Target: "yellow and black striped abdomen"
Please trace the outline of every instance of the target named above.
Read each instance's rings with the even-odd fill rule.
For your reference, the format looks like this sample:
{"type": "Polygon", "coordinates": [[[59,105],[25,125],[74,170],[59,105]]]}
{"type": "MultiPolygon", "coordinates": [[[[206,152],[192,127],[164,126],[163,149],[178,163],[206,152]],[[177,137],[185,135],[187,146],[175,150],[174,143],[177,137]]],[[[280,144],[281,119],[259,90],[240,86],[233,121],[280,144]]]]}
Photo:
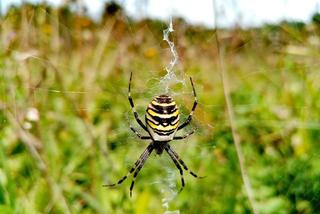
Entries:
{"type": "Polygon", "coordinates": [[[147,127],[154,141],[171,141],[178,127],[179,123],[179,110],[175,102],[170,96],[166,95],[161,95],[156,97],[155,97],[149,105],[146,111],[146,121],[147,127]]]}

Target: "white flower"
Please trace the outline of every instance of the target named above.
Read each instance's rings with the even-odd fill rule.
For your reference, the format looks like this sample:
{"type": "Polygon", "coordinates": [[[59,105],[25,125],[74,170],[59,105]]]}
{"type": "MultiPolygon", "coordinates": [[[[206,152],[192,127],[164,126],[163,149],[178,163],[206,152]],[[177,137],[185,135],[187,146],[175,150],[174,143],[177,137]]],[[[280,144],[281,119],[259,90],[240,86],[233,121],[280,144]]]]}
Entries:
{"type": "Polygon", "coordinates": [[[30,121],[38,121],[39,119],[39,112],[36,108],[32,107],[31,107],[27,109],[26,115],[26,119],[30,121]]]}

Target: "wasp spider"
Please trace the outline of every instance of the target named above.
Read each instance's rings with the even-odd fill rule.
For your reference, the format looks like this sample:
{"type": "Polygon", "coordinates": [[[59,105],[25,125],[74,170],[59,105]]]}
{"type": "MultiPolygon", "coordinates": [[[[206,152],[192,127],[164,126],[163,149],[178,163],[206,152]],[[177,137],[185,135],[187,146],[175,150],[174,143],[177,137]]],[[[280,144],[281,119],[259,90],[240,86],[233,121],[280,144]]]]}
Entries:
{"type": "Polygon", "coordinates": [[[122,183],[130,174],[134,173],[132,182],[130,188],[130,196],[132,196],[132,190],[134,186],[135,179],[153,150],[158,154],[162,154],[164,150],[166,151],[180,172],[182,186],[180,192],[185,185],[183,175],[183,169],[189,172],[193,177],[200,178],[199,176],[190,170],[188,168],[175,151],[170,147],[169,142],[173,140],[181,140],[194,133],[192,131],[182,136],[177,136],[176,134],[178,130],[180,130],[189,124],[197,105],[197,99],[196,94],[191,76],[190,81],[193,89],[194,101],[192,109],[187,119],[183,123],[179,124],[180,120],[179,109],[172,97],[165,95],[155,96],[147,108],[145,116],[145,120],[146,124],[143,123],[139,117],[136,111],[133,100],[131,96],[131,88],[132,72],[130,78],[128,92],[128,98],[137,123],[149,134],[145,136],[142,135],[131,126],[130,127],[133,132],[142,140],[151,140],[151,142],[141,155],[129,172],[116,183],[103,186],[113,187],[122,183]]]}

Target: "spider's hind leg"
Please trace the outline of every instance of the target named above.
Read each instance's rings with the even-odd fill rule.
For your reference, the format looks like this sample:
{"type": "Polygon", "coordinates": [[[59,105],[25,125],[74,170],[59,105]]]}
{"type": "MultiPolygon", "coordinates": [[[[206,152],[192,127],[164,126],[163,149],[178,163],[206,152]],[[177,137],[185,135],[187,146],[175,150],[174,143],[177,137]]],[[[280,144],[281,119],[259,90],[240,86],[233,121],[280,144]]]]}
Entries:
{"type": "MultiPolygon", "coordinates": [[[[147,159],[151,153],[154,148],[152,147],[148,148],[150,149],[146,148],[148,149],[148,153],[143,157],[142,156],[140,164],[136,169],[134,173],[133,178],[133,179],[130,186],[130,197],[132,197],[132,189],[133,191],[135,181],[137,176],[145,163],[147,159]]],[[[151,142],[150,146],[152,144],[151,142]]]]}
{"type": "Polygon", "coordinates": [[[137,167],[141,162],[141,158],[139,158],[135,163],[133,167],[130,169],[128,173],[115,183],[111,184],[104,184],[103,187],[114,187],[119,185],[129,177],[129,175],[133,173],[137,167]]]}
{"type": "Polygon", "coordinates": [[[174,150],[172,150],[172,149],[169,144],[168,144],[166,148],[166,149],[170,155],[170,152],[178,161],[183,167],[184,169],[190,173],[193,177],[198,178],[204,178],[203,176],[199,176],[188,168],[186,165],[174,150]]]}
{"type": "Polygon", "coordinates": [[[128,176],[134,172],[134,177],[132,183],[130,187],[130,196],[132,195],[132,191],[134,184],[134,182],[139,172],[143,166],[145,162],[153,150],[154,148],[152,143],[151,142],[148,146],[140,156],[138,160],[136,161],[134,165],[130,170],[127,175],[124,176],[117,182],[116,183],[103,185],[105,187],[114,187],[119,185],[128,178],[128,176]]]}
{"type": "Polygon", "coordinates": [[[181,186],[180,192],[182,191],[185,185],[183,174],[183,171],[178,161],[174,155],[171,151],[167,145],[165,148],[165,149],[171,158],[178,169],[180,174],[182,187],[181,186]]]}

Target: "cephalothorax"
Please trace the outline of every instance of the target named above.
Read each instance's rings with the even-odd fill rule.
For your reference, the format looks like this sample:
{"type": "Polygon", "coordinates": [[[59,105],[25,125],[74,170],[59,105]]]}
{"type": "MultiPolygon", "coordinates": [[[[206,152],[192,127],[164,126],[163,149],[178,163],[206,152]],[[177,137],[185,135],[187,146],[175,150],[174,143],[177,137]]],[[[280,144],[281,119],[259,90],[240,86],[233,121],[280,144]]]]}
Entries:
{"type": "Polygon", "coordinates": [[[130,196],[132,195],[132,191],[136,177],[142,168],[145,162],[154,149],[157,154],[162,154],[164,149],[169,155],[178,169],[181,176],[182,190],[184,186],[183,169],[189,172],[193,177],[200,178],[195,173],[188,169],[185,163],[181,160],[176,152],[172,149],[168,143],[173,140],[181,140],[194,133],[192,131],[182,136],[177,136],[176,133],[190,123],[192,118],[193,112],[195,111],[197,104],[197,99],[196,94],[191,76],[190,81],[193,89],[194,101],[192,109],[186,121],[180,124],[180,116],[178,107],[172,97],[165,95],[161,95],[154,97],[150,104],[148,105],[145,116],[146,125],[141,121],[135,108],[133,100],[131,96],[131,88],[132,72],[130,76],[128,95],[128,99],[136,120],[138,124],[148,133],[147,137],[142,135],[131,126],[130,127],[133,132],[142,140],[150,140],[152,141],[144,151],[129,172],[116,183],[104,186],[112,187],[121,184],[129,175],[133,173],[133,180],[130,187],[130,196]]]}

